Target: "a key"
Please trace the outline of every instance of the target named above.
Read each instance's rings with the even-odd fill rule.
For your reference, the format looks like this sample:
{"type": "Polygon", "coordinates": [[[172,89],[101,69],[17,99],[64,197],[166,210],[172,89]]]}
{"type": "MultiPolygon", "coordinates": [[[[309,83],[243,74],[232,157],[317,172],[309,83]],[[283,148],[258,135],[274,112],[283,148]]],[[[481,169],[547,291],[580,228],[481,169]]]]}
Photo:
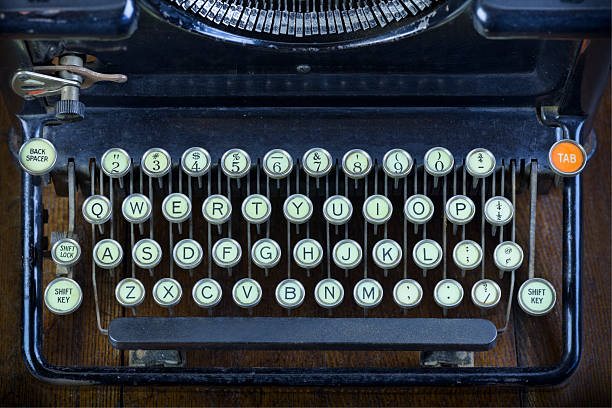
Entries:
{"type": "Polygon", "coordinates": [[[373,279],[366,278],[359,281],[354,287],[353,294],[355,302],[361,307],[367,309],[378,306],[382,300],[383,296],[383,289],[379,282],[373,279]]]}
{"type": "Polygon", "coordinates": [[[305,153],[303,157],[303,166],[304,170],[309,176],[317,178],[323,177],[330,172],[333,163],[331,156],[327,150],[320,148],[312,148],[305,153]]]}
{"type": "Polygon", "coordinates": [[[447,220],[456,225],[464,225],[470,222],[474,218],[476,210],[475,204],[469,197],[462,195],[457,195],[450,198],[447,202],[445,208],[447,220]]]}
{"type": "Polygon", "coordinates": [[[145,297],[145,290],[144,286],[140,280],[133,278],[125,278],[118,283],[115,289],[115,296],[118,303],[125,307],[135,307],[141,304],[145,297]]]}
{"type": "Polygon", "coordinates": [[[148,220],[152,213],[152,206],[148,197],[143,194],[137,193],[128,195],[124,200],[121,207],[123,216],[128,222],[135,224],[140,224],[148,220]]]}
{"type": "Polygon", "coordinates": [[[505,197],[499,196],[495,196],[486,201],[484,208],[485,218],[491,224],[495,226],[502,226],[508,224],[512,219],[514,215],[514,209],[511,201],[505,197]]]}
{"type": "Polygon", "coordinates": [[[162,256],[162,250],[160,245],[155,241],[149,238],[145,238],[138,241],[134,246],[132,250],[132,258],[135,264],[141,268],[146,269],[153,269],[161,262],[162,256]]]}
{"type": "Polygon", "coordinates": [[[108,221],[112,215],[112,207],[110,201],[107,197],[100,195],[92,195],[83,202],[82,209],[82,213],[87,222],[91,224],[102,224],[108,221]]]}
{"type": "Polygon", "coordinates": [[[323,214],[325,218],[330,224],[339,225],[347,223],[352,216],[353,210],[352,204],[348,198],[340,195],[335,195],[328,198],[323,205],[323,214]]]}
{"type": "Polygon", "coordinates": [[[112,269],[120,265],[123,258],[123,250],[120,243],[112,239],[103,239],[96,244],[93,249],[93,255],[94,261],[101,269],[112,269]]]}
{"type": "Polygon", "coordinates": [[[51,250],[51,256],[56,265],[67,267],[71,266],[75,264],[79,261],[81,254],[81,248],[79,244],[76,240],[69,238],[63,238],[56,241],[51,250]]]}
{"type": "Polygon", "coordinates": [[[191,215],[192,208],[190,198],[181,193],[171,193],[162,201],[162,212],[167,221],[174,223],[180,223],[187,220],[191,215]]]}
{"type": "Polygon", "coordinates": [[[522,248],[516,243],[512,241],[506,241],[499,244],[494,251],[494,261],[496,266],[503,271],[512,271],[518,269],[521,265],[523,261],[524,255],[522,248]]]}
{"type": "Polygon", "coordinates": [[[295,194],[288,197],[283,204],[283,212],[287,220],[294,224],[302,224],[310,220],[313,213],[313,203],[307,196],[300,194],[295,194]]]}
{"type": "Polygon", "coordinates": [[[342,167],[344,172],[349,178],[358,179],[364,178],[372,169],[372,160],[369,154],[363,150],[359,149],[354,149],[347,152],[342,159],[342,167]]]}
{"type": "Polygon", "coordinates": [[[23,144],[20,149],[18,154],[20,166],[21,166],[23,170],[32,175],[43,175],[52,171],[56,163],[57,157],[57,152],[53,144],[46,139],[40,138],[32,138],[23,144]]]}
{"type": "Polygon", "coordinates": [[[108,150],[101,156],[101,166],[104,173],[111,178],[120,178],[126,175],[130,171],[131,163],[131,159],[128,153],[123,149],[115,147],[108,150]]]}
{"type": "Polygon", "coordinates": [[[544,279],[540,278],[533,278],[524,282],[519,289],[518,294],[518,302],[522,310],[526,313],[533,316],[541,316],[547,314],[553,309],[556,302],[556,292],[551,283],[544,279]]]}
{"type": "Polygon", "coordinates": [[[222,298],[222,289],[219,283],[213,279],[209,278],[205,278],[198,281],[194,286],[192,292],[192,296],[195,303],[202,308],[211,308],[219,304],[222,298]]]}
{"type": "Polygon", "coordinates": [[[496,306],[499,302],[501,298],[501,289],[497,283],[489,279],[484,279],[475,283],[472,288],[471,295],[472,300],[475,305],[483,309],[490,309],[496,306]]]}
{"type": "Polygon", "coordinates": [[[416,281],[412,279],[403,279],[396,284],[393,290],[393,295],[395,303],[399,306],[405,309],[410,309],[419,305],[423,296],[423,291],[421,285],[416,281]]]}
{"type": "Polygon", "coordinates": [[[152,291],[155,302],[160,306],[168,308],[177,305],[180,301],[182,297],[182,288],[179,282],[174,279],[170,278],[162,278],[155,284],[152,291]]]}
{"type": "Polygon", "coordinates": [[[236,266],[240,261],[242,254],[242,250],[240,244],[236,240],[229,238],[222,238],[213,245],[212,252],[213,261],[220,267],[225,268],[230,268],[236,266]]]}
{"type": "Polygon", "coordinates": [[[224,153],[221,160],[221,165],[223,173],[230,178],[240,178],[246,175],[250,171],[251,165],[251,160],[249,155],[243,149],[233,148],[224,153]]]}
{"type": "Polygon", "coordinates": [[[404,208],[404,215],[409,222],[419,225],[427,223],[433,217],[434,209],[433,203],[429,197],[419,194],[415,194],[408,198],[405,203],[404,208]]]}
{"type": "Polygon", "coordinates": [[[312,269],[316,267],[321,263],[323,256],[323,248],[319,242],[310,238],[306,238],[296,243],[293,250],[293,257],[297,265],[305,269],[312,269]]]}
{"type": "Polygon", "coordinates": [[[192,239],[184,239],[175,244],[173,251],[173,258],[175,263],[181,268],[186,270],[195,269],[201,262],[203,258],[203,250],[200,244],[196,241],[192,239]]]}
{"type": "Polygon", "coordinates": [[[415,263],[418,266],[422,269],[428,270],[436,268],[442,260],[443,252],[441,246],[436,241],[429,239],[425,239],[420,241],[414,246],[412,255],[415,263]]]}
{"type": "Polygon", "coordinates": [[[285,279],[278,284],[275,291],[275,298],[280,306],[286,309],[294,309],[300,306],[304,302],[305,296],[305,290],[303,285],[298,280],[292,279],[285,279]]]}
{"type": "Polygon", "coordinates": [[[411,172],[413,165],[413,160],[410,154],[404,150],[399,148],[397,149],[393,149],[387,152],[383,158],[383,170],[390,178],[402,178],[406,176],[411,172]]]}
{"type": "Polygon", "coordinates": [[[340,282],[331,278],[326,278],[317,283],[314,293],[315,295],[315,300],[319,306],[329,309],[333,308],[341,304],[344,298],[344,288],[340,282]]]}
{"type": "Polygon", "coordinates": [[[165,176],[171,170],[171,158],[168,152],[161,148],[151,148],[144,153],[141,159],[141,166],[144,173],[150,177],[157,178],[165,176]]]}
{"type": "Polygon", "coordinates": [[[64,315],[72,313],[78,309],[82,302],[82,291],[80,286],[75,280],[65,277],[58,277],[49,283],[45,290],[43,298],[46,306],[52,313],[59,315],[64,315]]]}
{"type": "Polygon", "coordinates": [[[443,279],[434,287],[434,300],[439,306],[445,309],[450,309],[458,306],[462,301],[464,294],[461,284],[455,280],[451,279],[443,279]]]}
{"type": "Polygon", "coordinates": [[[332,257],[334,262],[339,268],[346,269],[352,269],[360,264],[363,256],[362,249],[359,243],[351,239],[345,239],[336,243],[332,251],[332,257]]]}
{"type": "Polygon", "coordinates": [[[259,194],[253,194],[246,197],[242,204],[241,209],[243,217],[250,223],[255,224],[262,224],[269,220],[272,210],[272,205],[266,196],[259,194]]]}
{"type": "Polygon", "coordinates": [[[383,239],[375,244],[372,250],[372,256],[376,265],[385,270],[394,268],[401,263],[403,253],[402,248],[396,241],[389,239],[383,239]]]}
{"type": "Polygon", "coordinates": [[[277,179],[281,179],[287,177],[291,172],[293,168],[293,160],[290,154],[284,150],[280,149],[274,149],[265,154],[263,161],[263,167],[264,171],[270,178],[277,179]]]}
{"type": "Polygon", "coordinates": [[[391,217],[393,212],[393,207],[391,201],[386,196],[380,195],[373,195],[365,199],[362,210],[364,218],[370,223],[377,225],[385,224],[391,217]]]}
{"type": "Polygon", "coordinates": [[[230,219],[232,210],[232,205],[228,198],[219,194],[209,196],[203,203],[202,208],[202,213],[207,222],[212,224],[221,225],[230,219]]]}
{"type": "Polygon", "coordinates": [[[470,240],[465,240],[460,242],[454,247],[453,256],[454,263],[462,270],[472,270],[478,267],[482,260],[483,255],[481,246],[477,242],[470,240]]]}
{"type": "Polygon", "coordinates": [[[209,171],[211,164],[211,159],[208,151],[200,147],[191,147],[184,152],[181,158],[181,167],[186,174],[192,177],[200,177],[204,175],[209,171]]]}
{"type": "Polygon", "coordinates": [[[262,299],[262,289],[258,282],[250,278],[244,278],[235,283],[232,292],[234,302],[239,306],[243,308],[251,308],[256,306],[262,299]]]}
{"type": "Polygon", "coordinates": [[[281,258],[281,248],[277,242],[268,238],[264,238],[255,242],[251,250],[252,261],[259,267],[264,269],[268,269],[272,268],[278,264],[281,258]]]}

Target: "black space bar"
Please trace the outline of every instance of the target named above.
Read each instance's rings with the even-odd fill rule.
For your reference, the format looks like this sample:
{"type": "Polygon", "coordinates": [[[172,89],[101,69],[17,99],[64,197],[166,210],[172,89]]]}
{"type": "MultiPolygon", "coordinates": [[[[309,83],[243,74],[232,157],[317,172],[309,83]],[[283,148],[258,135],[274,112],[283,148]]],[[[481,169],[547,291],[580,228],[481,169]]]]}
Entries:
{"type": "Polygon", "coordinates": [[[493,323],[484,319],[436,319],[382,318],[326,318],[224,317],[130,317],[113,319],[110,324],[108,334],[111,345],[120,349],[263,349],[274,350],[278,349],[375,350],[456,350],[472,351],[487,350],[494,346],[498,333],[493,323]]]}

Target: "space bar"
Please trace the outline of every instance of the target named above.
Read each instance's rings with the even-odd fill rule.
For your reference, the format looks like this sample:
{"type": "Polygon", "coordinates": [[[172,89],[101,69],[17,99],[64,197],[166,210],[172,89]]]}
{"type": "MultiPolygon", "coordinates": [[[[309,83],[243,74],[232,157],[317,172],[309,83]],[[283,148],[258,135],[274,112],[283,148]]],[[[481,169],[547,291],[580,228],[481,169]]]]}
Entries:
{"type": "Polygon", "coordinates": [[[108,335],[111,345],[119,349],[174,349],[178,350],[201,349],[261,349],[276,350],[280,349],[371,350],[448,350],[483,351],[494,347],[498,333],[493,323],[485,319],[383,318],[307,318],[243,317],[128,317],[115,319],[109,324],[108,335]]]}

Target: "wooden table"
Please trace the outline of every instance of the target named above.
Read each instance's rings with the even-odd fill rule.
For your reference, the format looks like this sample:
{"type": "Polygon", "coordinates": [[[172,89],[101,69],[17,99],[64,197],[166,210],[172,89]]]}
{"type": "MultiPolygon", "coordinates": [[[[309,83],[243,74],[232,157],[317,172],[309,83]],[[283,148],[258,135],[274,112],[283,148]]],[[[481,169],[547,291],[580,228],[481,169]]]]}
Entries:
{"type": "MultiPolygon", "coordinates": [[[[9,122],[4,104],[0,105],[0,132],[2,139],[0,146],[0,220],[0,256],[3,262],[3,278],[0,284],[4,295],[0,297],[0,330],[2,334],[0,345],[0,405],[96,405],[113,406],[136,405],[267,405],[311,405],[394,406],[415,405],[422,406],[441,405],[462,406],[489,405],[538,406],[549,405],[610,406],[611,398],[610,333],[611,197],[610,93],[609,88],[600,107],[595,125],[599,139],[598,151],[584,173],[584,242],[585,254],[583,275],[584,279],[583,352],[582,362],[577,372],[565,385],[552,388],[467,388],[462,387],[442,388],[411,388],[403,387],[351,388],[209,387],[188,387],[178,388],[156,387],[63,387],[47,385],[36,380],[27,372],[22,361],[20,339],[21,301],[20,182],[20,174],[9,153],[5,141],[9,122]]],[[[557,195],[543,196],[539,202],[538,218],[560,213],[561,203],[557,195]]]]}

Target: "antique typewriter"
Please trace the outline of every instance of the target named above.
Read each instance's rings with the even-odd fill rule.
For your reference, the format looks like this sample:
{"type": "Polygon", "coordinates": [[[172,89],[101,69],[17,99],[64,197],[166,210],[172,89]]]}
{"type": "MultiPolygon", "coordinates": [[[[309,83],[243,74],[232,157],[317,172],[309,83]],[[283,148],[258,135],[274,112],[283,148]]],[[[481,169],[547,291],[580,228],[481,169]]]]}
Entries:
{"type": "Polygon", "coordinates": [[[359,385],[552,384],[568,378],[579,364],[581,349],[581,173],[596,147],[591,120],[610,70],[610,1],[604,0],[95,0],[0,1],[0,87],[14,122],[8,142],[22,168],[23,306],[23,347],[25,363],[35,377],[55,383],[359,385]],[[563,201],[563,212],[543,219],[536,217],[539,195],[550,192],[549,198],[563,201]]]}

